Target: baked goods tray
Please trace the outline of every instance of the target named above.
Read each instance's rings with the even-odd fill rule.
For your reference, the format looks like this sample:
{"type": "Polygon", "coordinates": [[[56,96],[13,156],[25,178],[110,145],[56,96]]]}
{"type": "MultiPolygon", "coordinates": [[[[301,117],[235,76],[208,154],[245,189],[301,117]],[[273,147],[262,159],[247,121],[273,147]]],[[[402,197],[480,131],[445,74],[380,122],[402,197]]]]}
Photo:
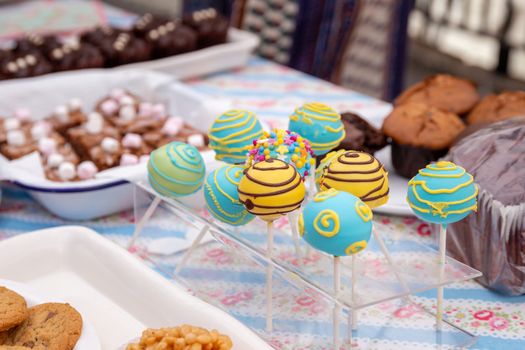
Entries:
{"type": "MultiPolygon", "coordinates": [[[[91,111],[98,100],[115,88],[125,88],[140,97],[148,101],[165,103],[171,116],[182,116],[187,123],[201,130],[211,124],[213,116],[229,108],[229,102],[224,100],[211,99],[196,92],[179,82],[172,76],[164,73],[139,70],[86,70],[84,71],[59,73],[40,77],[0,82],[0,117],[10,116],[17,108],[24,107],[30,110],[34,119],[41,119],[51,114],[55,107],[66,102],[72,98],[81,98],[85,111],[91,111]]],[[[129,182],[145,174],[145,167],[138,166],[118,167],[99,174],[95,179],[73,182],[53,182],[46,179],[31,167],[27,169],[27,164],[32,165],[40,163],[30,159],[15,172],[11,165],[3,162],[0,155],[0,180],[11,180],[25,190],[49,211],[60,217],[71,220],[84,220],[103,216],[130,208],[133,206],[132,187],[129,182]],[[103,198],[112,198],[111,202],[103,198]],[[90,203],[97,203],[96,207],[90,203]]],[[[206,159],[214,160],[211,153],[206,159]]]]}
{"type": "Polygon", "coordinates": [[[196,298],[183,289],[171,283],[120,247],[87,228],[75,226],[63,226],[22,235],[0,242],[0,279],[7,279],[25,284],[46,294],[53,295],[72,305],[80,311],[83,317],[91,322],[100,341],[102,350],[116,350],[129,341],[139,337],[146,328],[156,328],[180,325],[186,323],[211,329],[217,329],[232,338],[235,349],[271,349],[268,345],[241,323],[224,312],[196,298]]]}
{"type": "Polygon", "coordinates": [[[405,233],[388,230],[377,221],[373,224],[383,238],[391,258],[390,264],[373,238],[366,251],[357,257],[356,282],[356,299],[351,294],[352,277],[351,260],[342,258],[342,290],[336,299],[333,295],[333,258],[311,249],[303,241],[299,242],[302,257],[298,258],[286,218],[277,221],[274,226],[275,236],[272,258],[268,259],[266,253],[266,224],[257,219],[242,227],[235,228],[216,222],[205,210],[195,211],[187,206],[187,202],[158,196],[147,183],[137,182],[135,189],[135,210],[138,238],[129,242],[130,250],[151,261],[159,270],[183,283],[200,297],[227,310],[248,324],[272,344],[282,337],[291,337],[293,345],[284,349],[331,349],[332,311],[335,304],[341,307],[342,328],[348,326],[349,314],[357,310],[360,327],[352,332],[346,329],[339,332],[348,344],[361,336],[360,342],[400,339],[407,334],[399,329],[408,327],[397,315],[407,310],[415,315],[418,329],[427,333],[424,341],[437,346],[467,346],[476,341],[474,336],[445,321],[445,329],[436,337],[432,302],[421,303],[416,294],[430,291],[441,286],[478,277],[480,272],[447,257],[444,277],[439,277],[438,252],[411,239],[405,233]],[[273,279],[274,331],[268,333],[265,328],[265,270],[269,265],[273,267],[273,279]],[[188,238],[207,231],[204,240],[193,242],[193,248],[188,249],[188,238]],[[155,202],[158,206],[152,211],[155,202]]]}
{"type": "Polygon", "coordinates": [[[255,35],[249,32],[233,28],[229,28],[227,42],[191,52],[149,61],[130,64],[117,67],[116,69],[139,69],[154,70],[168,73],[180,79],[191,78],[222,71],[246,65],[253,51],[259,43],[259,38],[255,35]]]}

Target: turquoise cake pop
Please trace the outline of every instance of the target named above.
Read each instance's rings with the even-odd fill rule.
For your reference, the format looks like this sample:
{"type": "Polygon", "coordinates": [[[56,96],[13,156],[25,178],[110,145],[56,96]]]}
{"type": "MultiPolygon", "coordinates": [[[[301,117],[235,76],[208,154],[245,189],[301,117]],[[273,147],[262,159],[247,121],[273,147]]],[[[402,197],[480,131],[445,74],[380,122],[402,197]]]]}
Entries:
{"type": "Polygon", "coordinates": [[[238,189],[238,185],[243,175],[244,166],[238,165],[224,165],[209,174],[204,184],[204,193],[207,207],[212,216],[221,221],[234,226],[238,226],[246,224],[256,217],[249,213],[244,206],[239,200],[238,189]]]}
{"type": "Polygon", "coordinates": [[[356,254],[366,248],[371,235],[373,214],[370,208],[357,197],[349,193],[336,190],[332,188],[326,191],[320,192],[305,207],[299,218],[299,233],[307,242],[315,248],[336,257],[356,254]]]}
{"type": "Polygon", "coordinates": [[[206,171],[203,159],[197,148],[182,142],[172,142],[153,151],[148,162],[148,175],[149,183],[156,192],[169,197],[176,197],[188,195],[193,193],[200,189],[204,179],[206,171]]]}
{"type": "Polygon", "coordinates": [[[424,169],[419,170],[418,174],[409,181],[408,185],[407,201],[416,216],[424,220],[429,222],[443,225],[460,221],[472,212],[477,210],[477,199],[478,189],[474,182],[473,176],[463,168],[451,162],[445,161],[428,164],[424,169]]]}
{"type": "Polygon", "coordinates": [[[240,164],[245,162],[248,147],[252,145],[254,140],[261,138],[263,134],[263,129],[256,117],[254,113],[244,110],[234,109],[226,112],[216,118],[209,131],[209,145],[216,153],[216,159],[232,164],[240,164]]]}
{"type": "Polygon", "coordinates": [[[296,109],[294,113],[290,116],[289,126],[289,130],[295,132],[310,141],[310,145],[317,156],[325,154],[334,148],[338,146],[345,136],[345,131],[340,114],[330,107],[321,103],[313,102],[315,103],[308,103],[296,109]]]}

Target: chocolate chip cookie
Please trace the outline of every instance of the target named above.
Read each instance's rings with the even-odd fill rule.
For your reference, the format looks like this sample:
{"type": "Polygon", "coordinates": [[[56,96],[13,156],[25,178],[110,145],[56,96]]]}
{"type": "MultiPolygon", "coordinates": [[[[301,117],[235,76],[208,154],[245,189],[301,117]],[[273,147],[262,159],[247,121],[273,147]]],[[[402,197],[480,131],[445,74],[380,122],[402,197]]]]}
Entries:
{"type": "Polygon", "coordinates": [[[4,287],[0,287],[0,332],[5,331],[14,327],[20,324],[26,320],[28,316],[28,311],[26,302],[24,298],[18,294],[4,287]]]}
{"type": "Polygon", "coordinates": [[[72,350],[80,337],[82,328],[82,319],[79,313],[72,307],[68,304],[54,303],[48,303],[35,306],[29,309],[29,318],[22,324],[12,331],[10,331],[5,345],[9,345],[24,346],[32,349],[53,350],[72,350]]]}

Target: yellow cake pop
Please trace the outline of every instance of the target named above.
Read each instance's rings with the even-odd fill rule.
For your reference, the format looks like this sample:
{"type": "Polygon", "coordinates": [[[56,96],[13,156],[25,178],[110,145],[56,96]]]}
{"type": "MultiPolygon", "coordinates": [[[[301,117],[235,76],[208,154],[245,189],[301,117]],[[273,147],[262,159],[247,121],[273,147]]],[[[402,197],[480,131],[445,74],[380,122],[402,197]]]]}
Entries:
{"type": "Polygon", "coordinates": [[[267,222],[271,222],[283,215],[295,210],[300,207],[305,195],[305,187],[300,175],[294,167],[283,161],[271,158],[270,159],[256,163],[249,168],[245,170],[245,174],[241,180],[238,187],[239,199],[250,213],[258,216],[267,222]]]}
{"type": "Polygon", "coordinates": [[[339,152],[335,158],[328,153],[327,157],[331,157],[323,169],[319,184],[322,191],[332,188],[342,191],[348,192],[358,197],[371,208],[375,208],[384,204],[388,201],[389,188],[388,179],[388,175],[383,166],[378,160],[368,153],[356,151],[339,152]]]}

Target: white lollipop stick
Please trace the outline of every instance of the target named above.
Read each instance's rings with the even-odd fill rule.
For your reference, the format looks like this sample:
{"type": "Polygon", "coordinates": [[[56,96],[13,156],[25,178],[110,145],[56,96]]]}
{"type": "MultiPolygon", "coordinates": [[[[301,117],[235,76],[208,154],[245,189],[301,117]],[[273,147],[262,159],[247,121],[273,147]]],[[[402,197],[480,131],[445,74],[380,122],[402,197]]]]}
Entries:
{"type": "Polygon", "coordinates": [[[338,350],[340,345],[340,333],[339,335],[340,323],[339,317],[341,309],[337,301],[340,292],[341,286],[340,261],[340,257],[334,255],[333,264],[333,268],[334,298],[336,301],[334,305],[333,314],[333,342],[334,350],[338,350]]]}
{"type": "Polygon", "coordinates": [[[273,328],[273,308],[272,301],[273,293],[272,291],[273,267],[271,259],[272,259],[273,245],[274,241],[273,236],[273,222],[267,222],[267,248],[266,255],[267,259],[266,280],[266,298],[267,302],[266,319],[266,328],[267,332],[272,332],[273,328]]]}
{"type": "Polygon", "coordinates": [[[294,245],[295,252],[298,264],[298,267],[302,267],[302,254],[300,246],[300,239],[298,230],[297,226],[298,218],[297,213],[295,211],[288,213],[288,219],[292,232],[292,237],[294,245]]]}
{"type": "Polygon", "coordinates": [[[202,240],[209,229],[209,225],[204,225],[198,235],[194,240],[192,243],[191,247],[185,252],[180,262],[176,267],[174,275],[178,275],[187,262],[192,253],[193,253],[202,240]]]}
{"type": "MultiPolygon", "coordinates": [[[[439,283],[441,284],[443,281],[445,272],[446,254],[446,240],[447,236],[446,231],[446,225],[440,225],[439,250],[439,283]]],[[[436,314],[437,330],[442,330],[443,316],[443,309],[444,289],[441,285],[437,291],[437,312],[436,314]]]]}
{"type": "Polygon", "coordinates": [[[398,271],[390,254],[382,237],[377,231],[374,227],[372,231],[374,237],[387,261],[394,273],[398,281],[406,292],[410,291],[408,285],[398,271]]]}
{"type": "Polygon", "coordinates": [[[355,307],[357,300],[356,290],[357,288],[357,270],[356,257],[354,253],[352,256],[351,270],[352,268],[352,279],[351,283],[352,293],[352,313],[351,311],[352,319],[352,329],[355,330],[357,329],[357,319],[358,315],[356,310],[355,307]]]}
{"type": "Polygon", "coordinates": [[[156,196],[152,203],[150,205],[141,219],[136,223],[134,232],[127,246],[128,250],[133,246],[140,235],[146,222],[149,220],[160,203],[162,199],[158,196],[156,196]]]}

